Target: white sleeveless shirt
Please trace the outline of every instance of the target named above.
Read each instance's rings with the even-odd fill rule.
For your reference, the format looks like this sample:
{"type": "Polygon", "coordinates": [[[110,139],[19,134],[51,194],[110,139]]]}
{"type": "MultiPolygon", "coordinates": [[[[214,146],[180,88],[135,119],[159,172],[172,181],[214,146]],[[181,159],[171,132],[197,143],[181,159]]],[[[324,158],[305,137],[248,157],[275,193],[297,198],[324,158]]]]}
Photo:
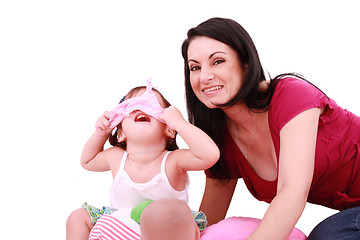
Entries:
{"type": "Polygon", "coordinates": [[[128,153],[125,151],[122,158],[119,169],[114,179],[110,189],[110,197],[111,207],[115,209],[130,208],[134,207],[143,202],[149,200],[157,200],[165,198],[176,198],[188,203],[188,198],[189,176],[186,177],[185,189],[181,191],[175,190],[171,185],[168,179],[165,171],[165,167],[166,161],[170,151],[165,154],[161,162],[160,172],[156,175],[149,181],[145,183],[137,183],[133,181],[125,171],[124,168],[127,159],[128,153]]]}

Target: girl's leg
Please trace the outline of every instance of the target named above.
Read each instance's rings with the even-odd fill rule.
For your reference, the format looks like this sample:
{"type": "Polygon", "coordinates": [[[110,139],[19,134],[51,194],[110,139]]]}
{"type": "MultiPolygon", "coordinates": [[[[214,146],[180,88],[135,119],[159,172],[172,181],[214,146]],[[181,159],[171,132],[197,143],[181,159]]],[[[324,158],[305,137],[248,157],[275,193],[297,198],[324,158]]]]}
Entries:
{"type": "Polygon", "coordinates": [[[166,240],[170,239],[175,240],[196,240],[200,239],[200,235],[199,228],[195,221],[192,213],[190,209],[186,203],[178,199],[172,199],[168,198],[155,201],[150,204],[146,207],[141,215],[140,220],[141,232],[143,240],[166,240]]]}
{"type": "Polygon", "coordinates": [[[69,240],[88,240],[90,232],[94,225],[91,221],[89,214],[85,209],[81,208],[72,212],[68,218],[66,224],[66,239],[69,240]]]}
{"type": "Polygon", "coordinates": [[[337,239],[346,240],[360,240],[360,207],[354,207],[340,212],[336,214],[329,217],[320,223],[313,229],[308,238],[310,240],[333,240],[337,239]]]}
{"type": "MultiPolygon", "coordinates": [[[[109,215],[104,215],[97,221],[95,225],[91,231],[89,236],[89,240],[102,240],[106,239],[129,240],[140,240],[142,236],[138,233],[141,230],[135,230],[130,227],[132,224],[128,225],[129,221],[127,220],[130,218],[120,220],[115,217],[111,214],[109,215]]],[[[139,228],[138,224],[134,221],[130,219],[133,224],[138,228],[139,228]]]]}

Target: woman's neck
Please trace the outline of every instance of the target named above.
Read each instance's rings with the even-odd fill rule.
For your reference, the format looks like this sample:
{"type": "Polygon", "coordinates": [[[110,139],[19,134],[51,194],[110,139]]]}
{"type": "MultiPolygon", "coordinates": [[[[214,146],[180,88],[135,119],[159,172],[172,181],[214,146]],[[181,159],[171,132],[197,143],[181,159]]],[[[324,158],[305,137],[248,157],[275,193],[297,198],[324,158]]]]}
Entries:
{"type": "Polygon", "coordinates": [[[245,103],[241,104],[237,105],[224,109],[223,110],[227,117],[227,124],[229,129],[231,124],[233,129],[235,127],[237,130],[244,131],[244,130],[250,132],[255,130],[261,128],[262,125],[263,127],[266,120],[267,122],[267,112],[257,112],[252,110],[247,107],[245,103]],[[255,124],[256,126],[253,125],[255,124]]]}
{"type": "Polygon", "coordinates": [[[242,103],[242,104],[235,105],[224,109],[223,110],[227,117],[228,121],[233,122],[236,124],[236,125],[245,127],[249,125],[249,123],[253,122],[253,116],[255,113],[245,105],[247,104],[242,103]]]}

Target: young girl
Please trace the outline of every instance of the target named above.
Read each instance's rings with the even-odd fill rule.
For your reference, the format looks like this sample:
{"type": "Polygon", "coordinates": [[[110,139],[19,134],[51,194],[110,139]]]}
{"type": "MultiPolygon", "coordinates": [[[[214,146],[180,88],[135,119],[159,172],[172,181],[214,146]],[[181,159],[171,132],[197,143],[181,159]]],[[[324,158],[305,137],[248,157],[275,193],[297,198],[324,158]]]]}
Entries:
{"type": "MultiPolygon", "coordinates": [[[[216,145],[203,131],[183,119],[179,110],[171,106],[161,93],[151,87],[150,79],[145,87],[138,87],[133,89],[125,96],[124,101],[114,108],[112,112],[105,112],[97,121],[95,126],[96,130],[85,145],[81,157],[81,165],[86,169],[92,171],[106,171],[111,170],[114,179],[110,190],[110,198],[111,206],[100,209],[93,208],[85,203],[84,207],[73,212],[67,220],[67,239],[88,239],[91,230],[98,219],[104,214],[109,214],[124,225],[125,232],[135,235],[135,239],[140,239],[140,227],[135,221],[131,219],[132,209],[139,204],[148,200],[157,200],[167,198],[176,198],[188,203],[188,179],[187,170],[204,170],[215,164],[219,157],[219,151],[216,145]],[[175,139],[177,132],[189,146],[189,149],[178,149],[175,139]],[[104,150],[104,144],[108,138],[113,147],[104,150]],[[115,133],[111,134],[115,126],[115,133]]],[[[97,232],[92,232],[90,238],[96,239],[97,232]]]]}

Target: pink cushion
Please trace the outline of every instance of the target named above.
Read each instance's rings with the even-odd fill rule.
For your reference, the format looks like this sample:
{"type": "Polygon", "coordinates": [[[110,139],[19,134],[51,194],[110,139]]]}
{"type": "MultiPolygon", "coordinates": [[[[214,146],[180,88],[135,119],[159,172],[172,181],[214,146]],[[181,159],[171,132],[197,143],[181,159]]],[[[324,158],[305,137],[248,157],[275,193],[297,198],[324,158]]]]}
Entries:
{"type": "MultiPolygon", "coordinates": [[[[245,217],[230,217],[206,228],[201,234],[201,240],[245,240],[253,232],[260,222],[260,219],[245,217]]],[[[287,240],[306,240],[306,235],[296,228],[294,228],[287,240]]]]}

